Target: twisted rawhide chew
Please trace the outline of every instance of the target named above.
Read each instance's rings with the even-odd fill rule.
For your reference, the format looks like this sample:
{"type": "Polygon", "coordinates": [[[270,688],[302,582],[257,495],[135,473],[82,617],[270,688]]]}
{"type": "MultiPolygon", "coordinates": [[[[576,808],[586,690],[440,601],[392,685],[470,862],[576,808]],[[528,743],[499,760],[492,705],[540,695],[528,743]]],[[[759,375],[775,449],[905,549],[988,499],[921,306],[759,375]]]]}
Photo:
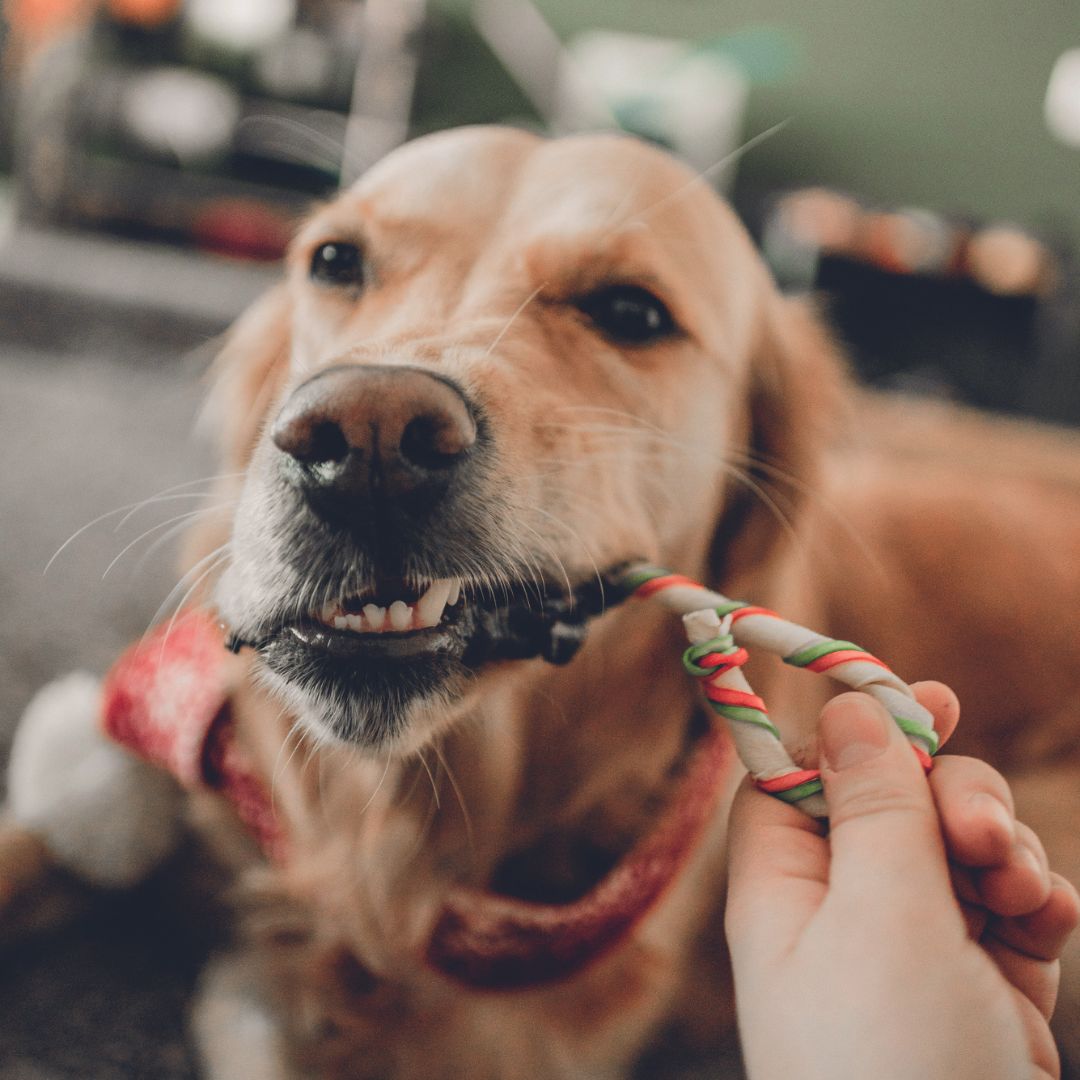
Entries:
{"type": "Polygon", "coordinates": [[[886,708],[911,743],[925,770],[929,770],[939,744],[930,713],[914,699],[911,689],[881,661],[850,642],[834,640],[787,621],[770,610],[735,601],[710,590],[691,579],[648,564],[634,564],[619,574],[618,589],[636,598],[654,597],[682,616],[690,646],[682,656],[685,669],[700,680],[712,710],[728,722],[736,750],[758,787],[816,817],[828,816],[819,769],[801,769],[788,754],[761,698],[754,694],[741,669],[749,656],[746,648],[767,650],[780,656],[786,664],[828,675],[854,689],[868,693],[886,708]]]}

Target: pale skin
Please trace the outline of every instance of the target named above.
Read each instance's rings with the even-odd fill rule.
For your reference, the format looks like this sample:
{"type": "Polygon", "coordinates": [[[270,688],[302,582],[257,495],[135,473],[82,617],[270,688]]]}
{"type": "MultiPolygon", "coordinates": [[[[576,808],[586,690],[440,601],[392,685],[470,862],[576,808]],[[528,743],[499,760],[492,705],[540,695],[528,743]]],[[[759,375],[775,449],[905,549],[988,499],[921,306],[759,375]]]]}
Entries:
{"type": "MultiPolygon", "coordinates": [[[[992,767],[972,758],[941,756],[927,780],[903,736],[878,704],[864,694],[849,693],[830,701],[821,718],[822,771],[831,822],[829,834],[800,812],[743,784],[732,812],[729,898],[726,921],[734,969],[740,1033],[750,1080],[866,1080],[983,1080],[1060,1077],[1060,1064],[1048,1024],[1056,998],[1061,950],[1080,918],[1080,901],[1073,886],[1049,870],[1043,847],[1031,829],[1016,821],[1009,785],[992,767]]],[[[954,695],[940,683],[917,684],[916,696],[933,713],[938,734],[949,737],[960,714],[954,695]]]]}

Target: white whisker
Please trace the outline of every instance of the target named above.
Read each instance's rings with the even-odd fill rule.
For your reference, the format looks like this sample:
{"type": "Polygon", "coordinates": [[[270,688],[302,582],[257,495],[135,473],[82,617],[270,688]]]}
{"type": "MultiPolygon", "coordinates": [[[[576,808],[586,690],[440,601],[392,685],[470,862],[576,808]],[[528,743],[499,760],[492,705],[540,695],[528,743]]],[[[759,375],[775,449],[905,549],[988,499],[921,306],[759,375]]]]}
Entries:
{"type": "Polygon", "coordinates": [[[222,563],[229,558],[229,543],[226,542],[204,556],[185,572],[166,596],[154,614],[143,635],[145,637],[157,623],[171,604],[174,598],[184,587],[187,580],[205,567],[207,568],[196,580],[196,584],[200,583],[222,563]]]}
{"type": "Polygon", "coordinates": [[[486,359],[495,349],[505,336],[517,319],[542,290],[546,283],[541,283],[522,301],[484,352],[481,359],[486,359]]]}
{"type": "Polygon", "coordinates": [[[418,749],[417,755],[429,779],[435,803],[436,809],[441,809],[441,802],[436,781],[425,756],[423,754],[422,750],[418,749]]]}
{"type": "Polygon", "coordinates": [[[196,517],[228,509],[230,504],[218,505],[187,512],[167,519],[145,530],[124,546],[108,565],[102,575],[102,581],[130,549],[145,539],[162,529],[173,526],[170,535],[176,532],[175,523],[180,522],[182,528],[185,523],[196,517]]]}
{"type": "Polygon", "coordinates": [[[475,836],[472,819],[467,807],[460,787],[438,742],[433,740],[431,746],[451,786],[461,811],[466,834],[467,841],[470,851],[475,851],[475,836]]]}
{"type": "Polygon", "coordinates": [[[688,191],[712,178],[729,166],[736,163],[753,149],[782,131],[793,122],[794,117],[789,116],[747,140],[729,153],[688,180],[682,185],[637,213],[631,220],[640,220],[680,197],[688,191]]]}
{"type": "Polygon", "coordinates": [[[243,475],[242,473],[223,473],[184,482],[166,488],[147,499],[125,504],[95,517],[71,534],[60,546],[49,559],[42,572],[44,576],[62,552],[79,537],[95,525],[113,516],[135,510],[160,497],[184,488],[243,475]]]}

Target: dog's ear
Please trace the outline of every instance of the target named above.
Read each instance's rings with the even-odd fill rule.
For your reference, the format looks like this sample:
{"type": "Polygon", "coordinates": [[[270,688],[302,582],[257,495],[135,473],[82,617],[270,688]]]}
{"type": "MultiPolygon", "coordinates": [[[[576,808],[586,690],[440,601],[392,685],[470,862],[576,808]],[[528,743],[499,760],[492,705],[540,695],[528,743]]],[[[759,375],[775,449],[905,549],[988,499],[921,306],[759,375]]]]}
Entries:
{"type": "Polygon", "coordinates": [[[785,298],[773,292],[766,307],[753,360],[745,438],[745,459],[732,462],[744,474],[742,482],[734,480],[715,536],[712,558],[713,579],[725,586],[744,580],[749,573],[769,565],[798,529],[801,510],[818,489],[825,454],[846,418],[847,365],[829,334],[817,305],[806,297],[785,298]]]}
{"type": "MultiPolygon", "coordinates": [[[[283,283],[270,290],[247,309],[225,335],[222,347],[210,370],[210,389],[199,420],[199,427],[208,432],[218,446],[224,475],[217,485],[216,501],[227,503],[234,499],[239,486],[237,476],[246,466],[271,406],[277,397],[286,374],[291,349],[292,313],[287,287],[283,283]]],[[[211,515],[189,530],[181,555],[181,563],[185,570],[208,557],[228,539],[229,523],[217,515],[211,515]]]]}

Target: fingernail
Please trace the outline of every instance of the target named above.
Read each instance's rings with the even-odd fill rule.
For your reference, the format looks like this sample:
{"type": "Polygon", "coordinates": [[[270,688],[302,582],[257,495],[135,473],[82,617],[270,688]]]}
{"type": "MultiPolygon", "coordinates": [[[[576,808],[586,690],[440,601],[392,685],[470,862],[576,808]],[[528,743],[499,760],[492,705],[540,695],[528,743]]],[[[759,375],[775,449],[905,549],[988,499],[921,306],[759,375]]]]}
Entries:
{"type": "Polygon", "coordinates": [[[890,732],[887,725],[891,722],[880,705],[863,695],[844,695],[833,700],[823,712],[820,733],[822,754],[829,768],[838,771],[857,766],[880,755],[888,745],[890,732]]]}

